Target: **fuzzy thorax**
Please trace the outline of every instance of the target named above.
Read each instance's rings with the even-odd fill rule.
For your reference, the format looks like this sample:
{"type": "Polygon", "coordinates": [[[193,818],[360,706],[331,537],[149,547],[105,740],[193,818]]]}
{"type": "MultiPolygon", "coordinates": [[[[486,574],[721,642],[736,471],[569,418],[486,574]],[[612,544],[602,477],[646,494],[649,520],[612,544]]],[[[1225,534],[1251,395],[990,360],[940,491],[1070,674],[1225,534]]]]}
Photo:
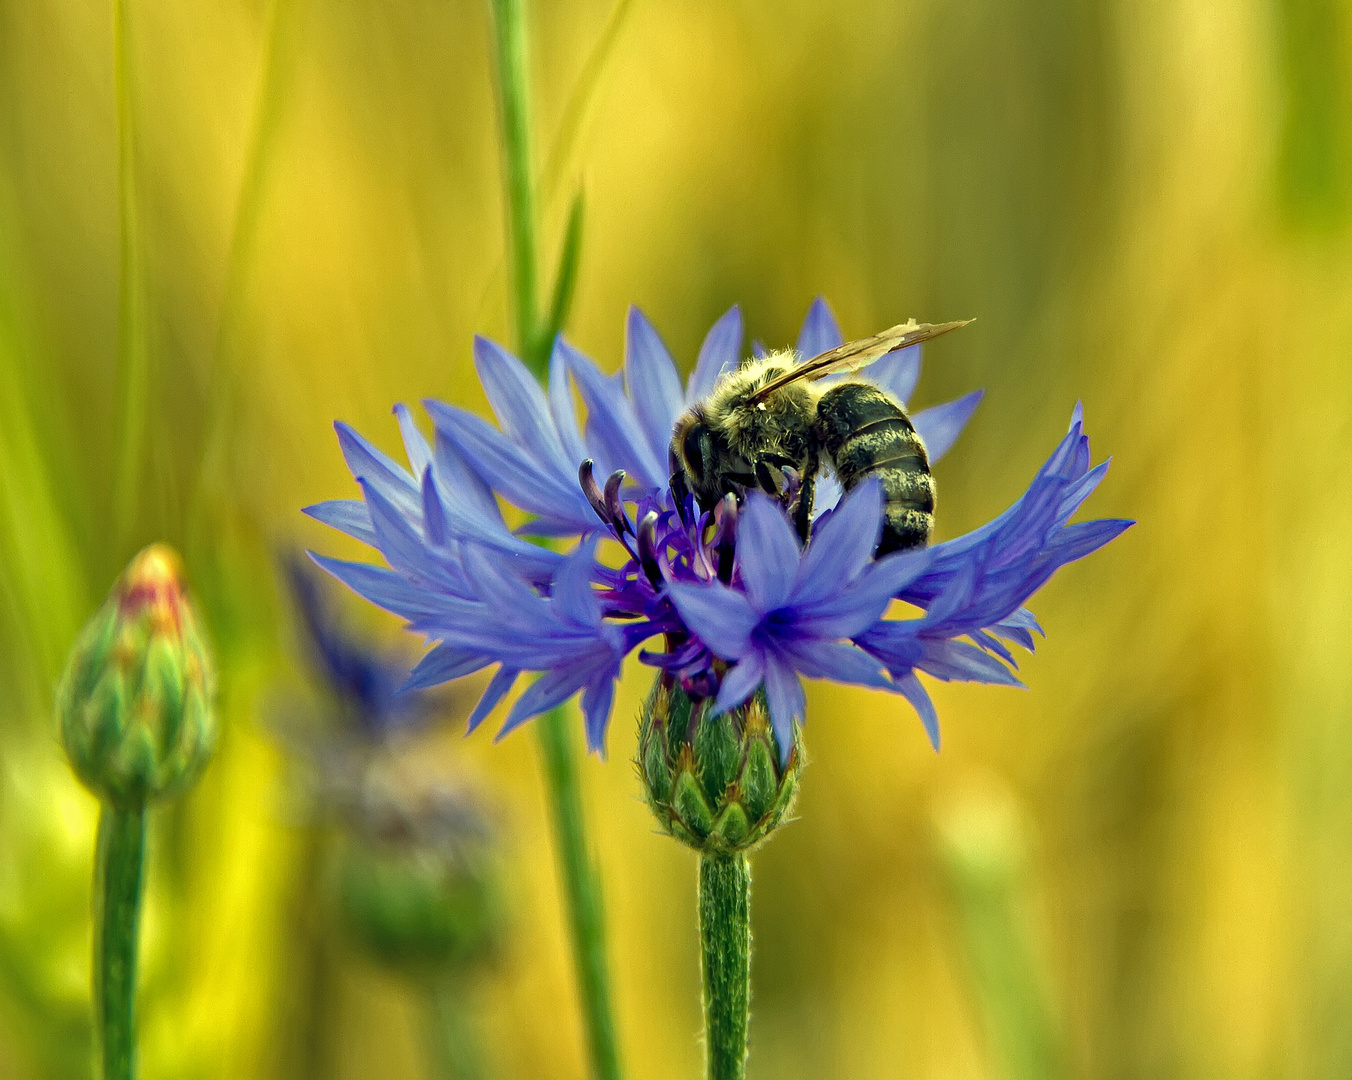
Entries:
{"type": "Polygon", "coordinates": [[[813,428],[819,391],[809,382],[790,383],[759,401],[753,400],[757,391],[772,379],[790,370],[797,361],[793,352],[780,352],[752,361],[723,376],[708,397],[685,412],[676,423],[671,444],[672,454],[701,505],[708,508],[735,487],[755,486],[755,468],[759,462],[794,467],[800,476],[815,470],[813,428]]]}

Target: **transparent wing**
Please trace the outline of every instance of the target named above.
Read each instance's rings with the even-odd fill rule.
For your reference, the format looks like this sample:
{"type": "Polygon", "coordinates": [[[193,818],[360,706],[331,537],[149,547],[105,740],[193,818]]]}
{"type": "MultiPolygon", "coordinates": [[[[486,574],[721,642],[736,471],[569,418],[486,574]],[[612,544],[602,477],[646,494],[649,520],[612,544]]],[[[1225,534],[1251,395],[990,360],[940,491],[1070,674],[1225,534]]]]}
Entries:
{"type": "Polygon", "coordinates": [[[913,320],[868,337],[854,340],[811,358],[767,383],[755,393],[753,400],[761,400],[781,387],[800,380],[815,380],[834,373],[856,371],[891,352],[930,340],[966,325],[974,320],[957,321],[938,324],[918,324],[913,320]]]}

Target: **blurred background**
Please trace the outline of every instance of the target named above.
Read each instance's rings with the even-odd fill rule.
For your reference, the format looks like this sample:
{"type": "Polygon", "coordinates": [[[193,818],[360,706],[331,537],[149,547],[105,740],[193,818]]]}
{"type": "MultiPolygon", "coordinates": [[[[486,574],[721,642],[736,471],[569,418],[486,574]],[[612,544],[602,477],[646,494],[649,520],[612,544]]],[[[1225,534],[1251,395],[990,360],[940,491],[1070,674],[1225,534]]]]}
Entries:
{"type": "MultiPolygon", "coordinates": [[[[547,264],[579,181],[589,208],[571,337],[609,370],[621,362],[626,305],[640,304],[687,369],[713,319],[740,302],[752,337],[790,343],[814,294],[829,298],[848,338],[910,317],[980,321],[930,349],[917,406],[988,388],[968,432],[937,470],[941,537],[978,525],[1017,497],[1083,398],[1096,456],[1115,460],[1090,514],[1140,519],[1127,536],[1056,578],[1031,604],[1049,636],[1022,670],[1029,690],[938,685],[945,748],[937,756],[902,700],[812,685],[800,818],[755,857],[753,1078],[1346,1077],[1352,1069],[1352,311],[1352,4],[1342,0],[868,0],[853,3],[633,1],[572,148],[547,167],[541,204],[547,264]]],[[[219,653],[224,734],[219,757],[187,800],[157,813],[143,955],[143,1075],[153,1078],[428,1076],[418,995],[343,939],[323,901],[328,826],[307,807],[284,728],[292,713],[320,708],[276,554],[301,546],[357,558],[361,549],[299,515],[301,505],[355,495],[330,426],[339,417],[398,454],[392,403],[432,396],[486,410],[469,357],[473,332],[509,338],[487,7],[479,0],[128,0],[146,351],[143,446],[129,454],[118,372],[119,207],[112,12],[109,0],[0,0],[0,1078],[88,1076],[88,901],[95,805],[69,775],[53,728],[52,691],[69,645],[131,554],[154,538],[180,546],[219,653]]],[[[446,722],[400,742],[396,753],[469,779],[495,806],[511,928],[467,995],[492,1076],[581,1078],[583,1048],[534,739],[459,738],[467,691],[440,699],[446,722]]],[[[623,1056],[635,1080],[695,1077],[701,1068],[693,854],[655,833],[629,764],[648,670],[631,664],[617,702],[607,761],[584,762],[585,795],[605,886],[623,1056]]],[[[606,0],[532,6],[538,160],[548,163],[573,88],[612,11],[606,0]]],[[[365,639],[413,661],[416,644],[364,603],[333,595],[365,639]]]]}

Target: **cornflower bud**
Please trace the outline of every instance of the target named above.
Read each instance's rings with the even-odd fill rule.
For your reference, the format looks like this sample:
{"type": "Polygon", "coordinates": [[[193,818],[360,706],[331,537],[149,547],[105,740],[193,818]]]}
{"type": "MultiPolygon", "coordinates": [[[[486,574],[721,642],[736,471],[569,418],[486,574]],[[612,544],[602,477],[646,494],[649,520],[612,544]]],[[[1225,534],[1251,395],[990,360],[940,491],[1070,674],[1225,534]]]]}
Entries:
{"type": "Polygon", "coordinates": [[[370,957],[391,970],[410,975],[432,976],[450,973],[491,956],[500,944],[506,913],[500,886],[494,829],[474,796],[437,784],[418,792],[369,784],[360,804],[352,810],[339,850],[335,885],[339,913],[353,939],[370,957]]]}
{"type": "Polygon", "coordinates": [[[211,654],[186,588],[181,562],[172,548],[154,543],[135,556],[100,609],[85,625],[71,653],[57,691],[57,715],[66,752],[77,777],[100,799],[118,806],[139,807],[150,801],[179,794],[191,785],[211,757],[218,737],[214,708],[215,672],[211,654]]]}
{"type": "Polygon", "coordinates": [[[713,699],[692,700],[675,680],[666,675],[657,680],[641,712],[637,764],[648,803],[664,832],[705,854],[727,854],[751,849],[764,840],[787,816],[796,795],[802,755],[801,739],[795,728],[794,743],[783,767],[763,690],[731,712],[713,716],[713,699]]]}

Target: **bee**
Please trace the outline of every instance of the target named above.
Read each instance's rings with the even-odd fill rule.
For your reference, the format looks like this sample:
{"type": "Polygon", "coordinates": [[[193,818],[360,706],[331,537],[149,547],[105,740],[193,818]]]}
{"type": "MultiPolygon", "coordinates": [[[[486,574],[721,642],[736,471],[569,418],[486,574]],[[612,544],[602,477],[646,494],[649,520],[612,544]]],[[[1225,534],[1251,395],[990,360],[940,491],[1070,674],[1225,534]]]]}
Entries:
{"type": "Polygon", "coordinates": [[[685,411],[674,426],[670,449],[673,489],[685,485],[706,512],[731,492],[740,500],[748,489],[758,488],[781,500],[793,514],[800,537],[806,540],[810,526],[816,477],[823,464],[832,468],[846,492],[869,476],[879,476],[884,494],[884,523],[877,554],[925,545],[932,534],[935,492],[926,449],[900,401],[883,389],[863,380],[844,379],[824,389],[814,384],[827,375],[857,371],[888,353],[940,336],[968,323],[917,324],[912,320],[867,338],[852,341],[799,363],[791,350],[750,361],[723,376],[708,396],[685,411]]]}

